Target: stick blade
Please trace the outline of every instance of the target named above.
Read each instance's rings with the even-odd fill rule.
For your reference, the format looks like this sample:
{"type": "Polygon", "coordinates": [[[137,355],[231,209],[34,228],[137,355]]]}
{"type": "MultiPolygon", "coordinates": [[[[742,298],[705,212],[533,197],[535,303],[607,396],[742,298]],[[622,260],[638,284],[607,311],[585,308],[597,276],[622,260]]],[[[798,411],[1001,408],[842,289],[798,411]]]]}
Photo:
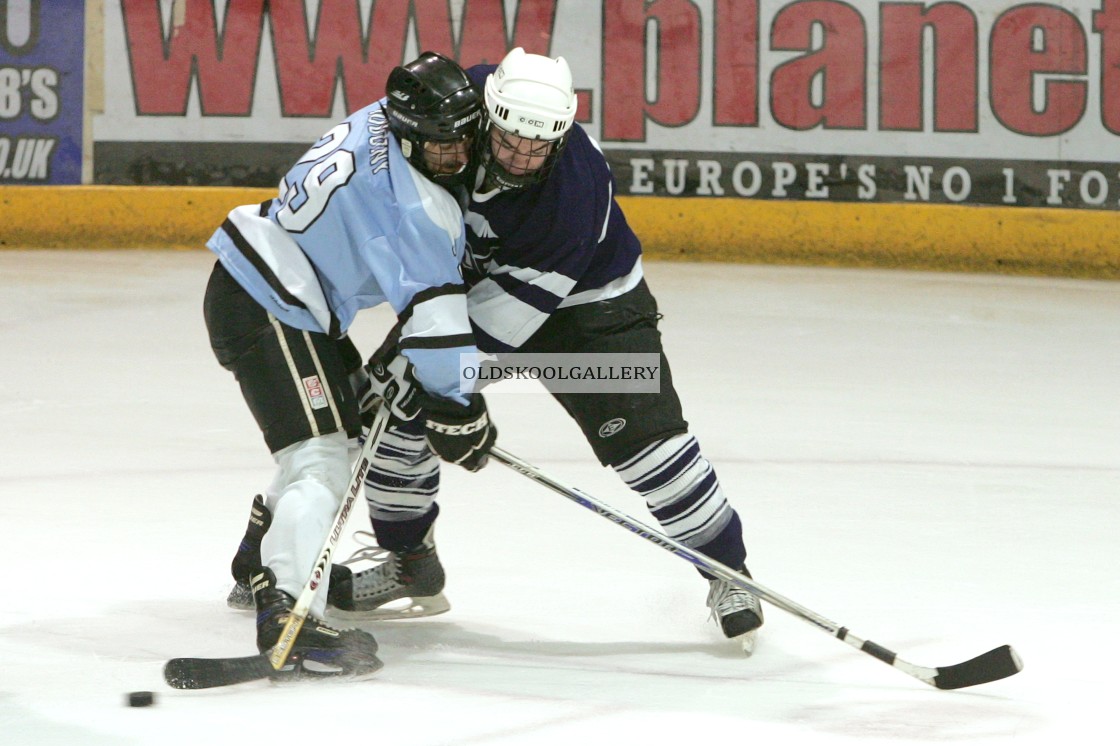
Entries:
{"type": "Polygon", "coordinates": [[[274,672],[266,655],[259,655],[231,658],[177,658],[169,660],[164,666],[164,677],[167,684],[176,689],[201,689],[232,685],[268,678],[274,672]]]}
{"type": "Polygon", "coordinates": [[[937,673],[932,683],[939,689],[948,690],[963,688],[991,682],[1012,676],[1023,669],[1023,661],[1010,645],[1003,645],[965,662],[937,669],[937,673]]]}

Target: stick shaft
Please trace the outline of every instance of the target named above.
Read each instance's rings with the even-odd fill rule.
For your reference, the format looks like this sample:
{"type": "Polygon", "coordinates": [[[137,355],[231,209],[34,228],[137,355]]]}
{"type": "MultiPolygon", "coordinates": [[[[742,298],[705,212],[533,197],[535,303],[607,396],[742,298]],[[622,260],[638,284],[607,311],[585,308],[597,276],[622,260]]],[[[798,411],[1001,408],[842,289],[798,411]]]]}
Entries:
{"type": "Polygon", "coordinates": [[[995,649],[964,663],[940,669],[915,665],[901,659],[892,651],[874,642],[857,637],[846,628],[768,588],[743,574],[681,543],[621,512],[592,496],[575,488],[566,486],[545,474],[538,468],[495,446],[490,453],[492,458],[584,507],[604,517],[712,575],[750,592],[771,604],[795,616],[855,648],[923,682],[939,688],[959,688],[996,680],[1017,673],[1023,666],[1017,654],[1008,646],[995,649]]]}
{"type": "Polygon", "coordinates": [[[751,592],[775,606],[802,618],[834,636],[842,628],[838,624],[765,587],[741,573],[701,553],[694,550],[576,488],[566,486],[541,472],[538,468],[498,447],[491,449],[491,456],[501,463],[623,527],[713,575],[751,592]]]}

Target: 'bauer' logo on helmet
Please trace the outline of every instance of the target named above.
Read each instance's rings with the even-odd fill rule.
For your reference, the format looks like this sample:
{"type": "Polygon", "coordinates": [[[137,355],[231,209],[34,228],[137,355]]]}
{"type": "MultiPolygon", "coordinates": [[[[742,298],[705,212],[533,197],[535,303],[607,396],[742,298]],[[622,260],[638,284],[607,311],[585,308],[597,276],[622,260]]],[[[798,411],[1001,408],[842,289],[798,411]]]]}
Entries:
{"type": "Polygon", "coordinates": [[[458,64],[447,56],[428,51],[411,62],[395,68],[390,72],[386,86],[387,95],[385,105],[391,130],[401,145],[401,149],[411,164],[433,182],[446,186],[457,184],[466,178],[466,167],[449,174],[428,164],[425,147],[426,143],[456,143],[473,139],[481,122],[483,101],[481,93],[458,64]]]}

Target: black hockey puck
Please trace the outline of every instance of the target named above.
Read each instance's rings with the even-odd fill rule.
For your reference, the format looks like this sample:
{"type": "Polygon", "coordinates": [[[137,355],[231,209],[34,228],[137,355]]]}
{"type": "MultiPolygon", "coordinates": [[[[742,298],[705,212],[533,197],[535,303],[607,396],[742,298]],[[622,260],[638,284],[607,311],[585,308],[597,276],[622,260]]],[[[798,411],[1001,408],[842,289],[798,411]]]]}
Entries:
{"type": "Polygon", "coordinates": [[[153,692],[149,691],[136,691],[128,693],[127,702],[130,707],[147,707],[153,705],[155,701],[155,696],[153,692]]]}

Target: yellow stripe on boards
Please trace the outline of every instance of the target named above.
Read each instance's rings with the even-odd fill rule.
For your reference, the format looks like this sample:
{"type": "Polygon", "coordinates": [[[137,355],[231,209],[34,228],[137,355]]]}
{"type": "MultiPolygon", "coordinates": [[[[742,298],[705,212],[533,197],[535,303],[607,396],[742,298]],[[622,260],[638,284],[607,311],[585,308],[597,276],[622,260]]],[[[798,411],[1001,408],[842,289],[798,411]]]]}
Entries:
{"type": "MultiPolygon", "coordinates": [[[[726,198],[619,196],[618,201],[641,240],[647,259],[910,269],[1120,279],[1120,211],[1019,207],[758,200],[726,198]]],[[[200,249],[234,206],[258,203],[275,195],[275,189],[224,187],[103,186],[0,186],[0,248],[103,249],[200,249]]]]}

